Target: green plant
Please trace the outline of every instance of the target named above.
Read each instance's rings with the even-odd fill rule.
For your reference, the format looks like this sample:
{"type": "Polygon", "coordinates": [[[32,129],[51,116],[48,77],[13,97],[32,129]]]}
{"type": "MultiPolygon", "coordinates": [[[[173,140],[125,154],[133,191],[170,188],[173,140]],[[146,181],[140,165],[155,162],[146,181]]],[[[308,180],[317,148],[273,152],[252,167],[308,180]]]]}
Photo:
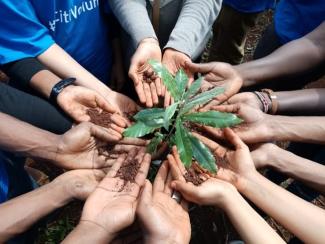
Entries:
{"type": "Polygon", "coordinates": [[[233,126],[242,122],[242,120],[233,114],[229,113],[224,113],[216,111],[200,112],[193,111],[196,107],[201,106],[207,103],[216,96],[224,92],[224,89],[217,87],[205,92],[198,94],[203,78],[201,77],[194,82],[187,90],[188,78],[184,70],[180,69],[177,73],[175,77],[160,63],[149,59],[149,63],[157,74],[162,80],[167,89],[170,93],[174,100],[173,104],[165,109],[161,108],[144,109],[134,116],[136,123],[124,131],[124,136],[129,137],[142,137],[149,134],[155,134],[148,146],[147,151],[151,153],[155,152],[159,144],[163,141],[167,141],[170,146],[176,145],[182,161],[187,168],[191,166],[193,157],[204,168],[213,173],[216,173],[217,168],[214,156],[204,144],[191,134],[188,128],[189,123],[194,123],[211,126],[217,128],[221,128],[233,126]]]}

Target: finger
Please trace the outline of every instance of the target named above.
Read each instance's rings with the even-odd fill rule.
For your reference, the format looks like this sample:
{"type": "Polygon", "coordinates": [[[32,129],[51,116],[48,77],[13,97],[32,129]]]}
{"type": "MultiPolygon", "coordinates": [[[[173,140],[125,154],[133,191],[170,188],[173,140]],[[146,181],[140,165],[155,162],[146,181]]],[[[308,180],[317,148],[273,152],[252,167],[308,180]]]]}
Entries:
{"type": "Polygon", "coordinates": [[[170,172],[169,171],[167,177],[164,187],[164,193],[170,196],[172,195],[172,191],[173,191],[171,187],[171,183],[173,179],[172,173],[170,172]]]}
{"type": "Polygon", "coordinates": [[[164,106],[165,108],[169,106],[171,101],[171,97],[169,92],[166,90],[165,95],[164,102],[164,106]]]}
{"type": "Polygon", "coordinates": [[[161,96],[164,97],[166,93],[166,88],[164,84],[163,83],[162,79],[160,79],[161,81],[161,92],[162,90],[161,96]]]}
{"type": "Polygon", "coordinates": [[[124,138],[118,142],[120,143],[118,144],[130,145],[141,146],[145,146],[149,144],[151,142],[149,141],[137,138],[124,138]]]}
{"type": "Polygon", "coordinates": [[[240,109],[240,104],[229,104],[231,105],[226,105],[212,106],[211,109],[214,110],[222,112],[233,113],[238,114],[238,113],[240,109]]]}
{"type": "MultiPolygon", "coordinates": [[[[122,134],[116,130],[115,130],[112,128],[108,128],[107,130],[109,134],[110,133],[112,137],[117,138],[117,140],[123,139],[122,138],[122,134]]],[[[112,125],[110,126],[112,127],[112,125]]],[[[115,140],[114,141],[115,143],[115,140]]]]}
{"type": "Polygon", "coordinates": [[[151,161],[151,157],[150,154],[145,154],[145,155],[142,162],[138,173],[135,179],[135,182],[140,186],[142,186],[144,183],[147,176],[151,161]]]}
{"type": "Polygon", "coordinates": [[[154,181],[153,187],[153,191],[154,193],[159,192],[163,192],[164,190],[165,182],[167,178],[168,172],[168,162],[166,161],[164,161],[161,165],[154,181]]]}
{"type": "Polygon", "coordinates": [[[183,175],[185,174],[187,170],[186,169],[180,158],[180,155],[179,154],[176,146],[173,146],[172,151],[172,153],[176,161],[178,167],[183,175]]]}
{"type": "Polygon", "coordinates": [[[233,132],[234,131],[229,128],[225,128],[224,131],[224,133],[226,137],[232,145],[234,145],[236,149],[246,149],[247,147],[247,145],[241,140],[237,134],[233,132]]]}
{"type": "Polygon", "coordinates": [[[117,133],[118,132],[111,130],[113,129],[107,129],[103,127],[95,125],[96,124],[89,123],[90,127],[90,134],[94,137],[100,140],[107,142],[115,142],[121,139],[122,138],[121,134],[117,133]]]}
{"type": "Polygon", "coordinates": [[[206,73],[211,72],[211,71],[215,65],[215,63],[202,63],[198,64],[190,62],[186,62],[184,67],[193,73],[206,73]]]}
{"type": "Polygon", "coordinates": [[[144,104],[145,102],[146,104],[146,95],[144,89],[143,83],[141,82],[139,82],[136,86],[135,84],[135,89],[138,95],[140,102],[144,104]]]}
{"type": "Polygon", "coordinates": [[[109,112],[110,113],[116,113],[118,111],[117,108],[116,108],[107,102],[104,98],[99,95],[96,94],[95,99],[97,106],[98,107],[105,111],[109,112]]]}
{"type": "Polygon", "coordinates": [[[143,211],[147,210],[144,208],[150,204],[152,197],[153,187],[149,180],[145,180],[145,183],[142,189],[142,190],[139,201],[138,209],[141,211],[141,208],[143,211]],[[144,209],[142,209],[143,206],[144,209]]]}
{"type": "Polygon", "coordinates": [[[126,118],[124,118],[120,115],[116,113],[114,113],[110,118],[112,122],[113,122],[120,127],[124,127],[123,128],[127,126],[125,119],[126,118]]]}
{"type": "Polygon", "coordinates": [[[172,154],[171,156],[170,153],[167,157],[169,164],[173,179],[183,181],[185,181],[185,179],[181,171],[177,165],[175,158],[174,158],[172,154]]]}
{"type": "Polygon", "coordinates": [[[114,152],[129,152],[129,151],[134,149],[139,150],[145,148],[141,146],[129,145],[122,145],[118,144],[114,146],[112,150],[114,152]]]}
{"type": "Polygon", "coordinates": [[[217,143],[195,132],[192,132],[193,137],[194,136],[207,146],[214,154],[220,157],[224,157],[226,153],[226,149],[217,143]]]}
{"type": "Polygon", "coordinates": [[[144,83],[143,85],[144,91],[146,98],[146,106],[150,108],[151,107],[153,106],[153,102],[152,100],[150,87],[148,83],[144,83]]]}
{"type": "Polygon", "coordinates": [[[110,126],[112,130],[116,131],[118,134],[122,135],[122,134],[124,130],[124,128],[122,127],[120,127],[115,124],[111,124],[110,126]]]}
{"type": "Polygon", "coordinates": [[[159,77],[158,76],[155,80],[156,89],[157,91],[157,95],[160,96],[162,95],[162,89],[161,82],[159,77]]]}
{"type": "Polygon", "coordinates": [[[111,178],[115,177],[118,171],[123,163],[126,159],[126,155],[124,154],[123,154],[116,160],[115,160],[114,164],[112,166],[109,170],[106,176],[107,177],[111,178]]]}
{"type": "Polygon", "coordinates": [[[196,203],[199,203],[197,200],[199,192],[198,187],[194,186],[193,184],[180,181],[173,181],[171,184],[172,189],[173,189],[181,193],[183,198],[184,198],[188,201],[196,203]]]}
{"type": "Polygon", "coordinates": [[[151,94],[152,98],[153,104],[156,105],[159,103],[157,92],[155,83],[151,82],[150,85],[151,94]]]}

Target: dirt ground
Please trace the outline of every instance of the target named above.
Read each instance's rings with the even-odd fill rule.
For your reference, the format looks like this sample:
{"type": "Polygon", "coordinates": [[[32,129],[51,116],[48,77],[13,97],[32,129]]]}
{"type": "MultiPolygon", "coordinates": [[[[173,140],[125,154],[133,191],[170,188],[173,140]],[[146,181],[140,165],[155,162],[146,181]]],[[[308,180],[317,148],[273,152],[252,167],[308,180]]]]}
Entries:
{"type": "MultiPolygon", "coordinates": [[[[192,239],[191,243],[195,244],[198,243],[226,243],[231,240],[240,239],[236,232],[225,215],[220,211],[211,208],[195,206],[191,206],[190,211],[192,226],[192,239]]],[[[39,234],[36,243],[42,243],[50,244],[59,243],[73,228],[79,220],[83,204],[79,201],[75,201],[54,214],[48,223],[39,227],[39,234]]],[[[270,11],[260,16],[256,27],[249,32],[245,50],[245,61],[251,60],[257,43],[266,26],[272,21],[273,13],[270,11]]],[[[45,179],[44,183],[52,179],[63,171],[51,166],[38,164],[30,161],[29,164],[38,168],[44,172],[49,176],[49,179],[45,179]]],[[[272,219],[267,217],[265,217],[272,227],[287,241],[293,237],[290,233],[272,219]]],[[[324,78],[309,85],[309,87],[325,87],[325,80],[324,78]]],[[[325,197],[319,197],[313,203],[325,209],[325,197]]],[[[0,81],[7,79],[0,73],[0,81]]],[[[284,187],[288,185],[289,180],[283,184],[284,187]]],[[[203,61],[206,56],[207,52],[203,56],[203,61]]]]}

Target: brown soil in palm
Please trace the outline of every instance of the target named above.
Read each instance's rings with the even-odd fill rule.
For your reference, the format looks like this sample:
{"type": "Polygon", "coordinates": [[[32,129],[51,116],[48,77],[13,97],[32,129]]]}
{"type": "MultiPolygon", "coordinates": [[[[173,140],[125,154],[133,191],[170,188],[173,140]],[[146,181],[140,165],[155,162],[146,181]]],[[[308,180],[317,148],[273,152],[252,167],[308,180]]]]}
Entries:
{"type": "Polygon", "coordinates": [[[105,111],[100,112],[96,109],[92,108],[87,110],[87,114],[88,114],[90,118],[90,122],[91,122],[97,125],[107,128],[109,128],[111,123],[111,118],[112,114],[105,111]]]}
{"type": "Polygon", "coordinates": [[[116,175],[116,177],[118,177],[124,180],[126,182],[124,183],[131,182],[131,183],[135,182],[135,178],[138,173],[140,167],[140,163],[138,159],[134,158],[130,159],[128,159],[124,161],[122,165],[118,171],[116,175]]]}
{"type": "Polygon", "coordinates": [[[204,181],[204,180],[200,178],[199,172],[196,171],[193,167],[192,165],[187,171],[184,176],[185,180],[187,181],[185,182],[190,182],[197,186],[203,183],[204,181]]]}

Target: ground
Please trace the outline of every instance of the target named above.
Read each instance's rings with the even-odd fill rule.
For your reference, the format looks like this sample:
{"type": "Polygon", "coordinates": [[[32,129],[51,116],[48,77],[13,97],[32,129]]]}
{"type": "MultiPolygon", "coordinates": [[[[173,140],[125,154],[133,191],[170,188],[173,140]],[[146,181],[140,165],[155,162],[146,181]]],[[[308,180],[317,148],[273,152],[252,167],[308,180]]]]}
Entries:
{"type": "MultiPolygon", "coordinates": [[[[195,206],[191,206],[190,210],[192,226],[192,239],[191,243],[225,243],[237,237],[239,238],[226,216],[221,212],[211,208],[195,206]]],[[[83,204],[77,200],[73,202],[51,216],[51,220],[45,225],[39,227],[39,235],[36,243],[48,243],[46,244],[59,243],[71,231],[79,219],[83,204]]],[[[260,17],[256,26],[249,32],[245,50],[245,62],[251,59],[258,41],[264,29],[272,20],[273,13],[270,11],[260,17]]],[[[59,174],[63,172],[62,171],[52,166],[48,166],[31,162],[28,163],[35,166],[50,176],[49,179],[52,179],[59,174]]],[[[270,218],[266,217],[267,220],[276,231],[287,241],[292,237],[292,235],[270,218]]],[[[325,79],[322,79],[309,85],[309,87],[325,87],[325,79]]],[[[323,196],[313,202],[324,209],[325,204],[325,200],[323,196]]],[[[5,79],[0,72],[0,80],[5,79]]],[[[284,188],[288,183],[289,180],[283,184],[284,188]]]]}

